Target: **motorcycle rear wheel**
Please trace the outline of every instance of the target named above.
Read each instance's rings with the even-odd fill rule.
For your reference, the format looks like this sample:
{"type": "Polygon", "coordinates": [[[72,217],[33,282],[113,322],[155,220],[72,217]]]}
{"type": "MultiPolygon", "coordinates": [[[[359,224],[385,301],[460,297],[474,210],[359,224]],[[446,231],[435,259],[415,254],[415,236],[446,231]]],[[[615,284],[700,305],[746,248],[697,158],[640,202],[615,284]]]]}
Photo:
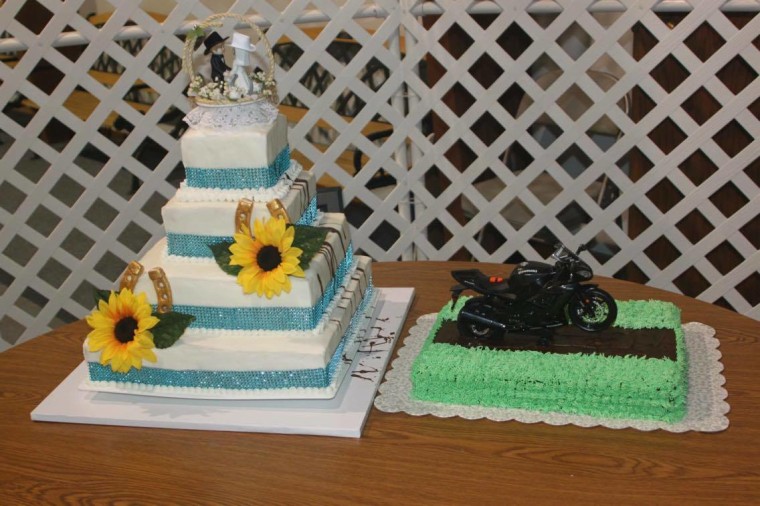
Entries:
{"type": "Polygon", "coordinates": [[[474,298],[466,303],[457,321],[457,325],[460,335],[467,337],[478,339],[492,339],[501,337],[504,334],[502,330],[466,316],[467,312],[486,318],[493,318],[492,311],[489,311],[479,298],[474,298]]]}
{"type": "Polygon", "coordinates": [[[477,339],[490,339],[498,337],[500,334],[495,328],[467,319],[460,319],[458,322],[458,329],[461,335],[477,339]]]}
{"type": "Polygon", "coordinates": [[[567,306],[567,310],[571,323],[582,330],[594,332],[606,329],[614,323],[617,315],[617,306],[613,297],[606,291],[596,288],[578,294],[571,299],[567,306]]]}

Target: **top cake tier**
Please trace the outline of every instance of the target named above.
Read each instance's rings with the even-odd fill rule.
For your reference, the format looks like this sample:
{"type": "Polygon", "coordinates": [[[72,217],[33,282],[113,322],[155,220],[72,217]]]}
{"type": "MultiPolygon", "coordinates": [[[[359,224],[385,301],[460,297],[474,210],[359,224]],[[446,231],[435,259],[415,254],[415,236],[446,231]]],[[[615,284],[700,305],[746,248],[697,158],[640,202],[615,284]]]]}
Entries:
{"type": "Polygon", "coordinates": [[[231,107],[198,105],[185,119],[190,126],[181,139],[181,152],[186,174],[185,183],[187,187],[230,190],[250,190],[274,187],[290,166],[290,154],[287,137],[287,121],[284,116],[266,111],[272,119],[268,121],[261,121],[261,101],[248,104],[239,104],[231,107]]]}

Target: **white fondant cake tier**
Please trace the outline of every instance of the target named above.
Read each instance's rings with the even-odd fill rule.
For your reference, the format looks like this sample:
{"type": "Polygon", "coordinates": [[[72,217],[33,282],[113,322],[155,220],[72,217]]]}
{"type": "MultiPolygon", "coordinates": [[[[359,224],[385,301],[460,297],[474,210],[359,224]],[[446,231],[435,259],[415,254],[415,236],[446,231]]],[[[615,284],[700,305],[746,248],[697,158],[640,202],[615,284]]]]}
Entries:
{"type": "MultiPolygon", "coordinates": [[[[161,210],[166,234],[179,234],[224,237],[232,237],[235,232],[235,214],[239,199],[229,198],[225,194],[240,194],[232,190],[222,190],[209,194],[205,201],[184,201],[181,188],[177,193],[161,210]]],[[[286,174],[278,185],[278,192],[267,190],[261,195],[255,192],[247,193],[244,197],[254,201],[251,223],[256,219],[265,220],[271,216],[266,203],[275,198],[280,199],[291,221],[298,222],[316,195],[316,184],[314,176],[308,171],[298,170],[291,180],[286,174]]]]}
{"type": "Polygon", "coordinates": [[[182,161],[186,168],[217,169],[259,168],[271,166],[278,155],[287,147],[287,119],[280,114],[275,121],[269,124],[246,125],[236,129],[218,129],[200,126],[191,126],[183,135],[180,141],[181,145],[182,161]]]}
{"type": "MultiPolygon", "coordinates": [[[[370,259],[358,256],[343,288],[337,291],[333,301],[327,308],[321,325],[313,331],[222,331],[189,328],[175,344],[168,348],[154,350],[158,360],[154,363],[143,361],[143,368],[155,368],[178,371],[185,370],[214,371],[274,371],[325,368],[330,361],[342,337],[348,329],[351,318],[361,304],[371,280],[370,259]]],[[[85,361],[99,363],[100,353],[89,352],[85,340],[84,347],[85,361]]]]}
{"type": "Polygon", "coordinates": [[[243,309],[248,308],[313,308],[321,299],[350,249],[348,222],[343,214],[324,213],[317,226],[329,228],[323,248],[312,258],[303,278],[290,276],[291,291],[269,299],[255,294],[245,294],[235,276],[225,273],[213,259],[184,262],[173,256],[169,258],[166,254],[167,240],[163,238],[147,252],[140,262],[146,271],[140,278],[135,286],[135,293],[146,292],[149,303],[157,305],[157,297],[152,283],[146,272],[158,266],[162,268],[170,285],[174,306],[182,306],[243,309]]]}

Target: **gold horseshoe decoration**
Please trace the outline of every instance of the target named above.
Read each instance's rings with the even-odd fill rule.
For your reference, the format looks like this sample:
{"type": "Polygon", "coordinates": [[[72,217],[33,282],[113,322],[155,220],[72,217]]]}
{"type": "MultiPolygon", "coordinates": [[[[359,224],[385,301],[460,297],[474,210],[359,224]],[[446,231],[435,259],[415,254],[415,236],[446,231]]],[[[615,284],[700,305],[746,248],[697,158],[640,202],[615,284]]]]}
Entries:
{"type": "Polygon", "coordinates": [[[131,261],[120,278],[120,291],[126,288],[133,292],[137,282],[144,270],[144,268],[138,261],[131,261]]]}
{"type": "Polygon", "coordinates": [[[157,312],[162,313],[172,312],[172,294],[169,282],[162,268],[159,267],[149,270],[149,276],[153,283],[157,298],[157,312]]]}
{"type": "Polygon", "coordinates": [[[235,213],[235,229],[236,233],[242,233],[244,227],[248,229],[250,234],[251,226],[251,219],[253,208],[253,202],[249,199],[244,198],[239,200],[235,213]]]}
{"type": "Polygon", "coordinates": [[[274,199],[267,203],[267,207],[272,217],[278,218],[282,218],[288,223],[292,223],[280,199],[274,199]]]}

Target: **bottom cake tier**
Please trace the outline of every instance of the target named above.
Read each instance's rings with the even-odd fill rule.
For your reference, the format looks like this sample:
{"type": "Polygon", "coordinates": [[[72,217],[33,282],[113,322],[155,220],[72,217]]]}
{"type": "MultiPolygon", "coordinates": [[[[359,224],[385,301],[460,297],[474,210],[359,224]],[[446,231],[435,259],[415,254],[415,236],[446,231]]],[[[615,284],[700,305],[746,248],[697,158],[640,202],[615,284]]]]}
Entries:
{"type": "Polygon", "coordinates": [[[542,346],[537,336],[509,334],[498,340],[474,340],[460,336],[456,326],[457,315],[467,297],[461,297],[456,305],[449,304],[442,309],[412,369],[412,397],[419,400],[459,405],[512,408],[588,415],[611,418],[644,419],[674,422],[682,419],[686,412],[687,378],[687,360],[679,309],[672,304],[658,301],[624,301],[618,303],[618,316],[614,327],[599,333],[588,333],[569,327],[557,331],[551,344],[542,346]]]}
{"type": "Polygon", "coordinates": [[[99,353],[89,352],[87,339],[82,346],[90,375],[81,388],[88,390],[154,396],[214,399],[284,399],[331,398],[336,394],[373,317],[377,298],[371,280],[369,258],[357,256],[353,266],[316,329],[308,331],[222,331],[189,328],[173,347],[155,350],[156,363],[144,362],[140,369],[132,369],[125,373],[113,371],[109,365],[101,365],[99,353]]]}

